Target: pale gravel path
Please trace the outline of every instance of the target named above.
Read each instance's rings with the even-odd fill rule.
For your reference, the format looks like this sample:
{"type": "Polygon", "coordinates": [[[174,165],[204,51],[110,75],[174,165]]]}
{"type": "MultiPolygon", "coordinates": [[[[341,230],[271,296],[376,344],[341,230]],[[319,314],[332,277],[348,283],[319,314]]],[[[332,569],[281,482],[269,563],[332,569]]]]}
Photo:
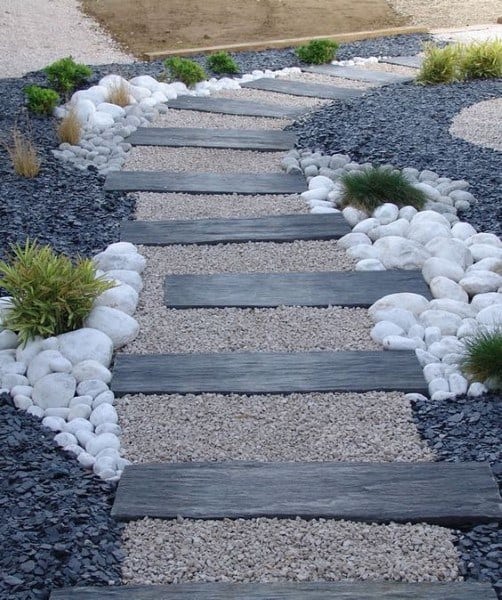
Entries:
{"type": "Polygon", "coordinates": [[[334,76],[315,73],[302,72],[301,74],[295,73],[284,75],[280,75],[278,79],[297,81],[325,85],[337,87],[359,89],[364,90],[369,89],[374,86],[369,83],[337,77],[332,77],[334,76]]]}
{"type": "Polygon", "coordinates": [[[169,193],[163,194],[145,192],[138,194],[135,211],[135,219],[140,220],[162,220],[191,219],[260,217],[272,215],[308,213],[308,206],[302,198],[298,195],[285,196],[281,195],[264,195],[252,196],[235,194],[231,195],[197,195],[169,193]]]}
{"type": "Polygon", "coordinates": [[[265,130],[276,129],[283,129],[294,121],[283,119],[230,115],[198,111],[169,109],[166,113],[159,115],[155,123],[155,127],[192,127],[215,128],[261,129],[265,130]]]}
{"type": "Polygon", "coordinates": [[[122,51],[104,30],[93,20],[84,15],[79,8],[80,3],[76,0],[0,0],[0,77],[19,77],[30,71],[38,70],[63,57],[71,55],[78,62],[90,64],[129,63],[135,61],[134,57],[122,51]]]}
{"type": "Polygon", "coordinates": [[[451,531],[437,526],[401,524],[380,525],[329,520],[273,519],[258,518],[247,520],[198,521],[188,520],[165,521],[153,519],[145,519],[127,524],[123,536],[126,556],[123,566],[123,579],[125,584],[162,584],[195,581],[206,582],[221,581],[250,582],[342,580],[447,581],[460,579],[457,563],[458,559],[451,531]]]}
{"type": "Polygon", "coordinates": [[[243,88],[236,90],[223,90],[213,93],[211,97],[229,98],[246,100],[271,104],[277,104],[284,106],[302,109],[317,109],[330,102],[329,100],[324,100],[316,98],[312,98],[271,92],[249,88],[243,88]]]}
{"type": "Polygon", "coordinates": [[[449,131],[452,136],[463,139],[475,145],[502,151],[502,97],[477,103],[464,109],[455,116],[450,127],[449,131]]]}
{"type": "Polygon", "coordinates": [[[391,7],[402,15],[411,17],[410,25],[423,26],[433,28],[458,26],[462,27],[479,23],[494,23],[501,14],[501,7],[500,0],[476,0],[475,4],[472,0],[388,0],[391,7]]]}
{"type": "Polygon", "coordinates": [[[182,395],[132,395],[119,398],[117,408],[122,429],[122,444],[125,457],[135,463],[238,460],[257,461],[434,461],[434,454],[420,438],[413,422],[411,406],[402,393],[369,392],[365,393],[320,393],[280,395],[222,395],[218,394],[182,395]]]}
{"type": "Polygon", "coordinates": [[[285,152],[261,152],[224,149],[213,149],[193,147],[170,147],[136,146],[129,153],[122,170],[131,170],[164,171],[192,173],[196,172],[209,173],[272,173],[282,172],[281,161],[284,157],[285,152]]]}

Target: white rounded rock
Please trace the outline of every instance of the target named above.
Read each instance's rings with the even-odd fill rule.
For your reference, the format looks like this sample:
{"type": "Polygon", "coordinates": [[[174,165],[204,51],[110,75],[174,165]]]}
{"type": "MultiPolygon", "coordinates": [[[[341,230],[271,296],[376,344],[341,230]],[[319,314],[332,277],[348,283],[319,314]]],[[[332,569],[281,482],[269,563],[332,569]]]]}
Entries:
{"type": "Polygon", "coordinates": [[[50,374],[52,371],[50,364],[51,360],[64,358],[58,350],[44,350],[35,356],[28,365],[27,374],[28,379],[32,385],[37,381],[46,375],[50,374]]]}
{"type": "Polygon", "coordinates": [[[412,338],[417,338],[423,340],[424,338],[425,332],[425,328],[421,325],[417,323],[417,324],[413,325],[408,331],[408,336],[412,338]]]}
{"type": "Polygon", "coordinates": [[[68,432],[62,432],[57,434],[54,438],[54,440],[59,446],[64,447],[72,445],[78,445],[77,440],[74,435],[68,432]]]}
{"type": "Polygon", "coordinates": [[[490,292],[488,293],[484,293],[473,296],[471,303],[472,308],[477,312],[485,308],[494,304],[502,304],[502,293],[498,292],[490,292]]]}
{"type": "Polygon", "coordinates": [[[62,356],[54,358],[49,361],[49,366],[52,372],[71,373],[72,368],[72,364],[69,360],[62,356]]]}
{"type": "Polygon", "coordinates": [[[75,365],[72,370],[72,374],[78,383],[87,380],[100,380],[107,384],[111,381],[112,375],[110,371],[99,362],[91,359],[88,359],[75,365]]]}
{"type": "Polygon", "coordinates": [[[430,301],[429,308],[432,310],[440,310],[445,311],[459,315],[462,319],[465,318],[474,317],[475,313],[474,309],[467,303],[454,300],[447,298],[438,298],[430,301]]]}
{"type": "Polygon", "coordinates": [[[417,213],[418,212],[416,208],[408,205],[403,207],[399,210],[399,217],[406,219],[409,223],[417,213]]]}
{"type": "Polygon", "coordinates": [[[409,222],[405,219],[397,219],[397,220],[385,225],[379,225],[375,227],[368,231],[368,237],[373,240],[376,240],[385,237],[391,236],[406,237],[408,233],[410,226],[409,222]]]}
{"type": "Polygon", "coordinates": [[[84,452],[80,453],[77,458],[78,462],[85,468],[89,468],[92,467],[95,461],[94,457],[90,454],[89,453],[84,451],[84,452]]]}
{"type": "Polygon", "coordinates": [[[477,243],[469,246],[469,248],[474,260],[476,262],[486,258],[495,258],[502,259],[502,248],[489,244],[479,244],[477,243]]]}
{"type": "Polygon", "coordinates": [[[101,451],[106,448],[112,448],[118,450],[120,447],[120,442],[119,438],[115,435],[111,433],[103,433],[92,438],[87,442],[85,446],[85,450],[92,455],[95,456],[101,451]]]}
{"type": "Polygon", "coordinates": [[[138,293],[129,285],[121,283],[99,295],[94,302],[94,306],[107,306],[121,311],[129,315],[134,314],[138,303],[139,297],[138,293]]]}
{"type": "Polygon", "coordinates": [[[458,329],[456,333],[456,337],[460,339],[466,337],[470,337],[476,334],[479,329],[479,325],[475,318],[467,318],[462,320],[462,323],[458,329]]]}
{"type": "Polygon", "coordinates": [[[21,410],[26,410],[30,407],[33,406],[33,402],[31,398],[25,395],[21,394],[12,394],[13,396],[13,402],[15,407],[21,410]]]}
{"type": "Polygon", "coordinates": [[[62,334],[58,336],[59,350],[63,356],[69,360],[74,365],[90,359],[97,361],[106,367],[110,365],[113,352],[113,342],[106,334],[99,330],[87,327],[68,333],[62,334]]]}
{"type": "Polygon", "coordinates": [[[421,268],[427,259],[430,258],[430,253],[420,244],[408,239],[397,236],[388,236],[376,240],[373,247],[377,252],[377,257],[387,269],[417,269],[421,268]]]}
{"type": "Polygon", "coordinates": [[[457,264],[444,258],[432,257],[425,261],[422,270],[422,274],[426,282],[429,283],[436,277],[441,276],[445,277],[453,281],[458,282],[464,275],[464,269],[457,264]]]}
{"type": "Polygon", "coordinates": [[[85,450],[82,447],[77,444],[70,444],[66,446],[64,446],[64,450],[73,454],[77,457],[85,450]]]}
{"type": "Polygon", "coordinates": [[[399,208],[395,204],[391,203],[385,203],[375,209],[372,216],[377,219],[381,225],[386,225],[391,223],[397,219],[399,215],[399,208]]]}
{"type": "Polygon", "coordinates": [[[429,383],[436,379],[444,378],[444,367],[441,362],[432,362],[423,367],[423,371],[424,377],[428,384],[429,383]]]}
{"type": "Polygon", "coordinates": [[[426,183],[421,182],[419,183],[412,183],[413,187],[423,192],[429,200],[434,201],[439,201],[441,197],[441,193],[433,186],[426,183]]]}
{"type": "Polygon", "coordinates": [[[85,404],[78,404],[71,407],[68,414],[67,420],[70,422],[78,418],[88,419],[92,411],[92,409],[89,405],[85,404]]]}
{"type": "Polygon", "coordinates": [[[424,331],[424,338],[427,346],[429,346],[435,342],[440,340],[442,336],[441,331],[438,327],[430,326],[432,327],[426,327],[424,331]]]}
{"type": "Polygon", "coordinates": [[[35,405],[33,405],[29,407],[28,408],[26,412],[31,415],[41,419],[45,416],[45,411],[41,408],[35,405]]]}
{"type": "Polygon", "coordinates": [[[407,235],[408,238],[420,244],[424,245],[435,237],[443,237],[447,238],[452,236],[449,228],[439,223],[431,222],[422,222],[424,223],[412,224],[410,226],[407,235]]]}
{"type": "Polygon", "coordinates": [[[485,271],[492,271],[502,276],[502,259],[495,257],[487,257],[475,263],[468,268],[467,273],[480,270],[485,271]]]}
{"type": "Polygon", "coordinates": [[[83,428],[77,430],[74,434],[78,440],[80,445],[83,447],[87,444],[89,440],[94,438],[96,437],[94,432],[83,428]]]}
{"type": "Polygon", "coordinates": [[[96,130],[101,131],[113,126],[114,124],[114,120],[112,116],[104,112],[97,112],[97,111],[89,115],[88,120],[89,126],[96,130]]]}
{"type": "Polygon", "coordinates": [[[458,373],[452,373],[448,378],[449,387],[451,392],[458,396],[466,394],[468,387],[468,383],[467,379],[458,373]]]}
{"type": "Polygon", "coordinates": [[[74,377],[67,373],[51,373],[36,381],[33,387],[33,391],[32,398],[34,403],[44,409],[51,408],[68,407],[70,401],[75,394],[76,385],[76,381],[74,377]]]}
{"type": "Polygon", "coordinates": [[[14,332],[6,329],[0,332],[0,351],[8,349],[14,349],[18,346],[19,342],[18,335],[14,332]]]}
{"type": "Polygon", "coordinates": [[[65,431],[74,434],[79,440],[79,432],[84,431],[89,432],[87,433],[92,433],[93,429],[93,425],[85,417],[77,417],[69,421],[65,425],[65,431]]]}
{"type": "Polygon", "coordinates": [[[385,271],[386,269],[384,265],[377,259],[368,258],[370,259],[363,259],[357,262],[355,267],[355,271],[385,271]]]}
{"type": "Polygon", "coordinates": [[[342,210],[343,216],[352,228],[358,223],[368,217],[366,213],[360,210],[350,206],[348,206],[342,210]]]}
{"type": "Polygon", "coordinates": [[[81,404],[85,404],[89,406],[91,406],[92,405],[93,397],[89,395],[78,395],[73,398],[70,402],[69,406],[70,408],[77,405],[81,404]]]}
{"type": "Polygon", "coordinates": [[[96,267],[106,272],[112,270],[130,270],[142,273],[146,265],[146,260],[143,256],[136,252],[125,253],[107,250],[93,257],[96,267]]]}
{"type": "Polygon", "coordinates": [[[428,385],[429,392],[431,396],[435,393],[439,391],[444,392],[450,392],[449,384],[447,380],[443,377],[439,377],[430,381],[428,385]]]}
{"type": "Polygon", "coordinates": [[[322,206],[316,205],[310,210],[311,214],[333,214],[341,212],[337,209],[333,208],[330,206],[322,206]]]}
{"type": "Polygon", "coordinates": [[[338,240],[338,245],[345,249],[354,246],[361,245],[371,245],[372,243],[370,239],[367,235],[363,233],[352,232],[345,235],[338,240]]]}
{"type": "Polygon", "coordinates": [[[459,283],[469,296],[473,296],[479,294],[491,292],[495,292],[502,284],[502,276],[490,271],[476,270],[478,271],[471,271],[462,278],[459,283]]]}
{"type": "Polygon", "coordinates": [[[429,307],[429,302],[425,297],[418,294],[407,292],[398,292],[400,293],[389,294],[379,299],[368,309],[370,315],[383,310],[394,308],[400,308],[410,311],[413,315],[418,316],[429,307]]]}
{"type": "Polygon", "coordinates": [[[432,295],[436,298],[447,298],[466,303],[469,301],[469,296],[459,284],[443,276],[435,276],[430,282],[430,287],[432,295]]]}
{"type": "Polygon", "coordinates": [[[415,339],[397,335],[389,335],[383,339],[382,345],[385,350],[401,351],[402,350],[414,350],[419,347],[420,340],[415,339]]]}
{"type": "Polygon", "coordinates": [[[452,335],[450,336],[444,336],[441,340],[430,345],[428,351],[441,359],[448,354],[453,353],[457,354],[464,352],[464,345],[458,340],[456,336],[452,335]]]}
{"type": "Polygon", "coordinates": [[[37,354],[43,350],[44,339],[40,337],[37,337],[27,342],[24,346],[20,345],[16,350],[16,361],[24,363],[29,364],[37,354]]]}
{"type": "Polygon", "coordinates": [[[93,401],[92,407],[95,408],[101,404],[105,403],[113,405],[115,401],[115,397],[113,392],[111,390],[107,390],[97,395],[93,401]]]}
{"type": "Polygon", "coordinates": [[[80,382],[77,387],[77,392],[79,395],[91,397],[91,404],[95,397],[109,389],[107,385],[103,380],[99,379],[91,379],[89,380],[85,380],[80,382]]]}
{"type": "Polygon", "coordinates": [[[488,389],[483,383],[479,382],[475,382],[471,383],[468,389],[467,395],[470,397],[478,397],[488,392],[488,389]]]}
{"type": "Polygon", "coordinates": [[[455,334],[462,322],[461,316],[442,310],[425,310],[419,317],[421,324],[425,327],[438,327],[443,335],[455,335],[455,334]]]}
{"type": "Polygon", "coordinates": [[[386,337],[391,336],[403,336],[405,333],[404,329],[394,323],[390,321],[378,321],[372,329],[370,333],[370,337],[377,343],[381,344],[386,337]]]}
{"type": "Polygon", "coordinates": [[[459,222],[452,226],[452,235],[456,238],[462,240],[466,240],[477,233],[473,226],[468,223],[463,222],[459,222]]]}
{"type": "Polygon", "coordinates": [[[437,357],[429,352],[420,348],[415,349],[415,353],[420,364],[423,367],[433,363],[437,363],[438,357],[437,357]]]}
{"type": "Polygon", "coordinates": [[[427,243],[425,247],[432,257],[433,256],[449,260],[457,264],[464,270],[473,263],[473,257],[470,249],[460,240],[453,238],[436,237],[427,243]]]}
{"type": "Polygon", "coordinates": [[[143,283],[141,277],[138,272],[130,270],[111,270],[106,272],[105,277],[116,280],[126,284],[130,286],[138,293],[143,289],[143,283]]]}
{"type": "Polygon", "coordinates": [[[54,431],[63,431],[66,426],[66,420],[60,417],[49,416],[42,419],[42,425],[54,431]]]}
{"type": "Polygon", "coordinates": [[[494,304],[481,310],[477,315],[477,321],[483,325],[488,326],[502,327],[502,304],[494,304]]]}
{"type": "Polygon", "coordinates": [[[310,190],[321,188],[326,189],[329,191],[334,190],[335,186],[334,182],[329,178],[325,176],[319,175],[311,178],[308,185],[310,190]]]}
{"type": "Polygon", "coordinates": [[[107,306],[96,306],[86,318],[84,323],[86,327],[97,329],[103,332],[112,340],[114,349],[120,348],[135,339],[139,331],[139,324],[134,318],[128,315],[123,312],[107,306]]]}
{"type": "Polygon", "coordinates": [[[361,221],[354,226],[352,232],[355,233],[363,233],[367,234],[371,230],[380,225],[379,221],[375,218],[371,217],[372,218],[367,218],[361,221]]]}
{"type": "Polygon", "coordinates": [[[119,425],[115,423],[111,423],[107,422],[108,423],[103,423],[95,427],[95,433],[98,435],[104,433],[112,433],[118,436],[121,434],[121,429],[119,425]]]}
{"type": "Polygon", "coordinates": [[[160,82],[148,75],[140,75],[142,76],[137,76],[129,80],[130,84],[141,88],[145,88],[153,93],[154,92],[160,89],[160,82]]]}
{"type": "Polygon", "coordinates": [[[121,106],[107,102],[99,103],[96,108],[98,112],[104,113],[110,116],[114,120],[118,119],[126,114],[124,110],[121,106]]]}
{"type": "Polygon", "coordinates": [[[96,112],[96,107],[94,103],[90,99],[82,98],[73,104],[72,109],[73,112],[81,123],[84,125],[88,122],[91,115],[96,112]]]}
{"type": "Polygon", "coordinates": [[[16,386],[14,386],[10,391],[10,392],[13,397],[17,395],[23,395],[28,397],[31,398],[33,390],[32,386],[20,385],[16,386]]]}
{"type": "Polygon", "coordinates": [[[465,240],[466,244],[470,246],[474,244],[485,244],[492,245],[498,248],[502,248],[502,241],[495,234],[491,233],[476,233],[471,236],[465,240]]]}
{"type": "Polygon", "coordinates": [[[410,328],[417,324],[414,314],[408,310],[400,308],[387,308],[385,309],[377,310],[369,314],[375,322],[386,321],[391,322],[400,327],[406,332],[410,330],[410,328]]]}
{"type": "Polygon", "coordinates": [[[95,426],[95,427],[104,423],[111,423],[116,424],[118,421],[118,417],[116,409],[112,405],[108,403],[103,403],[94,408],[89,418],[91,424],[95,426]]]}
{"type": "Polygon", "coordinates": [[[418,225],[422,225],[426,224],[430,225],[434,224],[443,225],[450,232],[450,225],[447,219],[441,214],[435,211],[429,210],[425,210],[416,213],[414,217],[412,218],[410,224],[412,228],[418,225]]]}
{"type": "Polygon", "coordinates": [[[377,249],[375,249],[373,245],[363,244],[357,244],[359,245],[349,247],[347,250],[347,253],[351,258],[363,260],[366,259],[374,259],[378,260],[378,256],[379,254],[377,249]]]}
{"type": "Polygon", "coordinates": [[[45,415],[47,416],[58,417],[64,418],[66,422],[70,409],[67,407],[51,407],[53,408],[49,408],[45,409],[45,415]]]}
{"type": "Polygon", "coordinates": [[[440,390],[438,390],[431,395],[431,400],[434,401],[444,401],[449,399],[453,399],[456,395],[452,392],[448,392],[440,390]]]}
{"type": "Polygon", "coordinates": [[[301,197],[307,202],[314,201],[327,201],[329,192],[326,188],[321,187],[319,188],[315,188],[301,193],[301,197]]]}

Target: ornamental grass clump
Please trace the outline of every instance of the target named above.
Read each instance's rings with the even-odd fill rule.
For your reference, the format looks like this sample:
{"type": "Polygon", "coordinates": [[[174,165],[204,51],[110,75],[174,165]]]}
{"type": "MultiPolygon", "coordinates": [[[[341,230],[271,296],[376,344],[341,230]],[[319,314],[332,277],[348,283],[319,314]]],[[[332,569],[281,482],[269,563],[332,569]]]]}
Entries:
{"type": "Polygon", "coordinates": [[[7,261],[0,261],[0,287],[4,288],[12,298],[12,305],[2,323],[4,327],[18,333],[20,341],[24,344],[36,336],[44,337],[62,334],[80,328],[93,307],[93,302],[100,294],[115,286],[113,282],[96,277],[96,269],[92,260],[79,258],[74,263],[66,256],[56,254],[50,246],[39,246],[36,241],[27,240],[24,245],[14,245],[11,249],[11,254],[7,261]]]}
{"type": "Polygon", "coordinates": [[[463,51],[461,45],[451,45],[441,48],[433,44],[426,44],[424,48],[424,57],[422,65],[417,78],[417,83],[428,84],[450,83],[462,79],[460,64],[463,51]]]}
{"type": "Polygon", "coordinates": [[[28,109],[32,112],[39,115],[51,115],[56,107],[60,102],[60,97],[58,93],[51,89],[33,85],[25,87],[24,91],[27,101],[28,109]]]}
{"type": "Polygon", "coordinates": [[[502,77],[502,39],[491,40],[471,43],[465,47],[460,60],[460,70],[462,78],[467,79],[476,79],[497,78],[502,77]]]}
{"type": "Polygon", "coordinates": [[[169,73],[170,79],[178,80],[184,83],[188,87],[194,86],[197,83],[205,80],[207,76],[203,68],[197,63],[191,60],[177,57],[172,57],[164,61],[164,64],[169,73]]]}
{"type": "Polygon", "coordinates": [[[129,105],[131,101],[130,96],[129,84],[124,81],[120,81],[120,82],[112,84],[109,88],[107,99],[106,102],[117,105],[121,107],[125,107],[129,105]]]}
{"type": "Polygon", "coordinates": [[[469,379],[481,382],[489,381],[491,387],[498,389],[502,389],[502,324],[494,330],[481,330],[471,336],[464,339],[465,349],[465,354],[460,365],[464,373],[469,379]]]}
{"type": "Polygon", "coordinates": [[[57,131],[58,138],[61,143],[65,142],[73,145],[77,145],[81,139],[83,127],[81,122],[74,110],[70,110],[62,120],[58,126],[57,131]]]}
{"type": "Polygon", "coordinates": [[[14,169],[17,174],[23,177],[29,178],[33,178],[37,176],[40,170],[41,161],[38,155],[37,149],[31,139],[23,134],[17,127],[14,127],[11,134],[11,142],[3,144],[11,160],[14,169]]]}
{"type": "Polygon", "coordinates": [[[234,60],[227,52],[222,51],[211,55],[206,60],[208,68],[215,73],[222,74],[234,74],[239,72],[238,66],[234,60]]]}
{"type": "Polygon", "coordinates": [[[410,183],[401,172],[394,172],[378,167],[362,171],[355,171],[347,173],[340,178],[340,182],[343,186],[341,203],[343,207],[352,206],[360,209],[370,214],[381,204],[388,202],[401,206],[411,205],[418,210],[422,209],[426,201],[425,194],[410,183]]]}
{"type": "Polygon", "coordinates": [[[340,45],[336,42],[328,39],[322,39],[320,40],[311,40],[308,44],[296,48],[296,53],[298,57],[302,62],[310,64],[322,64],[330,62],[335,59],[336,53],[340,45]]]}
{"type": "Polygon", "coordinates": [[[75,63],[71,56],[61,59],[48,66],[44,69],[50,83],[57,91],[67,96],[76,88],[84,84],[92,74],[92,70],[87,65],[75,63]]]}

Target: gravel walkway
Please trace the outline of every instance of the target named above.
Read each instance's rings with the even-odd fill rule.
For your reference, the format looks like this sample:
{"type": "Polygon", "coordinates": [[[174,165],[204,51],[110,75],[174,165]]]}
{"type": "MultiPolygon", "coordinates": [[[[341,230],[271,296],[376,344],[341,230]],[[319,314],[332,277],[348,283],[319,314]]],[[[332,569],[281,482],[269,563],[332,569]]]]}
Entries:
{"type": "Polygon", "coordinates": [[[360,89],[364,90],[373,87],[372,84],[359,81],[315,73],[302,72],[301,74],[295,74],[297,73],[279,76],[278,79],[292,80],[311,83],[338,87],[360,89]]]}
{"type": "Polygon", "coordinates": [[[224,149],[216,149],[184,147],[179,148],[146,146],[140,146],[132,149],[124,165],[122,170],[141,170],[182,172],[191,173],[197,172],[226,173],[271,173],[282,172],[281,161],[284,156],[284,152],[261,152],[224,149]]]}
{"type": "Polygon", "coordinates": [[[368,392],[363,394],[353,393],[323,393],[279,395],[221,395],[217,394],[148,396],[134,395],[119,399],[117,408],[123,433],[122,440],[125,457],[135,463],[230,460],[271,461],[433,461],[434,455],[419,437],[413,423],[410,404],[401,393],[368,392]]]}
{"type": "Polygon", "coordinates": [[[477,23],[493,23],[501,14],[500,0],[478,0],[474,3],[470,0],[436,0],[432,3],[428,0],[389,0],[389,4],[399,13],[410,17],[410,24],[435,28],[457,26],[461,27],[477,23]]]}
{"type": "Polygon", "coordinates": [[[273,195],[245,196],[236,194],[230,195],[217,195],[161,194],[145,192],[138,194],[135,216],[136,220],[165,220],[188,219],[260,217],[262,216],[301,213],[308,213],[308,207],[304,200],[297,195],[284,196],[280,195],[273,195]]]}
{"type": "Polygon", "coordinates": [[[502,98],[495,98],[495,99],[477,103],[464,109],[454,117],[449,131],[452,136],[463,139],[475,145],[502,151],[502,98]]]}
{"type": "Polygon", "coordinates": [[[236,90],[222,90],[212,94],[213,97],[230,98],[254,101],[296,108],[300,108],[311,109],[318,108],[329,103],[331,101],[313,98],[284,94],[246,88],[236,90]]]}
{"type": "Polygon", "coordinates": [[[171,109],[165,113],[160,115],[155,124],[158,127],[188,127],[221,128],[256,129],[262,129],[266,130],[275,129],[282,129],[293,121],[282,119],[231,115],[198,111],[171,109]]]}
{"type": "Polygon", "coordinates": [[[351,580],[445,581],[458,579],[457,555],[450,531],[436,526],[422,525],[380,525],[327,520],[283,520],[258,518],[247,520],[199,521],[184,520],[170,521],[147,519],[129,523],[124,533],[124,543],[127,556],[123,566],[123,580],[129,584],[160,584],[193,581],[268,582],[290,580],[300,581],[317,580],[351,580]]]}

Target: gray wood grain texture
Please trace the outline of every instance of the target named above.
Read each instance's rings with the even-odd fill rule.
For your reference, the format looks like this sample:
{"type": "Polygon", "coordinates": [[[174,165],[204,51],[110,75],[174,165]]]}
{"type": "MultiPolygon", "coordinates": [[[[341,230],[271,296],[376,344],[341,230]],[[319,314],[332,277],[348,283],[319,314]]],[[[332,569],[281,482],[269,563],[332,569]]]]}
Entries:
{"type": "Polygon", "coordinates": [[[402,66],[413,68],[420,68],[423,62],[423,57],[416,55],[414,56],[406,56],[390,57],[382,59],[381,58],[381,62],[402,66]]]}
{"type": "Polygon", "coordinates": [[[275,118],[296,119],[307,111],[300,109],[245,100],[240,100],[228,98],[221,98],[186,96],[186,95],[168,101],[168,108],[187,110],[244,116],[251,116],[271,118],[275,118]]]}
{"type": "Polygon", "coordinates": [[[320,240],[337,239],[350,232],[350,227],[341,214],[293,214],[252,218],[230,219],[208,219],[161,221],[123,221],[121,225],[121,239],[134,243],[147,245],[194,244],[214,244],[224,242],[234,242],[263,241],[286,242],[297,240],[320,240]]]}
{"type": "Polygon", "coordinates": [[[420,294],[432,299],[429,289],[420,271],[390,270],[381,272],[333,272],[251,273],[237,274],[229,273],[210,275],[170,275],[165,278],[165,303],[168,308],[254,307],[301,306],[324,307],[329,306],[368,307],[382,297],[389,294],[401,292],[410,292],[420,294]]]}
{"type": "Polygon", "coordinates": [[[400,75],[381,71],[374,71],[365,68],[351,67],[345,67],[334,65],[312,65],[314,66],[304,67],[301,69],[306,72],[322,74],[330,76],[371,83],[378,85],[386,85],[406,82],[413,80],[413,77],[400,75]]]}
{"type": "Polygon", "coordinates": [[[284,194],[301,193],[307,189],[305,178],[300,174],[291,174],[273,173],[269,174],[243,173],[236,174],[190,173],[167,172],[161,171],[112,171],[107,175],[104,185],[105,191],[129,191],[170,192],[202,194],[230,194],[234,193],[246,195],[267,194],[284,194]]]}
{"type": "Polygon", "coordinates": [[[410,463],[267,462],[230,462],[159,463],[126,466],[119,483],[111,514],[120,521],[146,517],[174,519],[179,516],[196,519],[251,518],[324,518],[381,523],[393,522],[410,523],[425,522],[457,527],[500,520],[502,516],[500,495],[488,463],[457,463],[439,462],[410,463]]]}
{"type": "Polygon", "coordinates": [[[263,78],[241,84],[241,87],[263,90],[292,95],[336,100],[337,99],[347,99],[360,96],[364,94],[364,90],[349,88],[344,88],[335,86],[292,80],[263,78]]]}
{"type": "Polygon", "coordinates": [[[189,147],[216,148],[261,151],[285,151],[294,147],[297,138],[294,133],[277,130],[255,130],[211,128],[178,128],[164,127],[160,128],[148,127],[146,128],[139,128],[130,135],[126,141],[134,145],[177,147],[189,147]]]}
{"type": "Polygon", "coordinates": [[[427,393],[427,386],[420,366],[414,352],[346,351],[347,352],[251,353],[216,353],[145,355],[120,354],[116,356],[111,387],[118,396],[128,393],[179,393],[183,394],[208,392],[231,393],[284,393],[326,391],[348,391],[361,392],[374,390],[414,392],[427,393]]]}
{"type": "Polygon", "coordinates": [[[423,583],[378,582],[322,582],[288,583],[192,583],[157,586],[140,586],[82,587],[53,590],[49,600],[276,600],[496,600],[496,593],[489,584],[473,582],[423,583]]]}

